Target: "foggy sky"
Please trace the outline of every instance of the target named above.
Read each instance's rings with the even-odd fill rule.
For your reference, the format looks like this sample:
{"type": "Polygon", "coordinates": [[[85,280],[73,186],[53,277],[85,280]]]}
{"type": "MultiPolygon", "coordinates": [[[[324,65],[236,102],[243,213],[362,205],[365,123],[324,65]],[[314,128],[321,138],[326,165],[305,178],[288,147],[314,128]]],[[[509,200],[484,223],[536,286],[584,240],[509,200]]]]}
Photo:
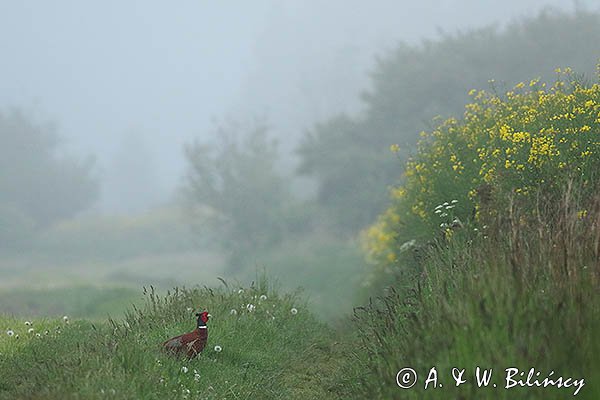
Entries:
{"type": "MultiPolygon", "coordinates": [[[[143,1],[18,1],[0,0],[0,109],[18,107],[27,110],[40,121],[56,121],[70,153],[97,156],[97,173],[103,183],[103,197],[96,209],[106,212],[136,211],[157,204],[169,198],[184,172],[182,145],[193,138],[207,136],[215,119],[243,119],[258,115],[267,117],[282,142],[293,143],[305,128],[340,111],[360,112],[358,93],[368,85],[368,75],[376,54],[383,54],[401,40],[415,43],[424,38],[435,38],[439,31],[465,30],[532,14],[545,6],[572,10],[574,2],[562,0],[493,1],[489,0],[454,0],[388,1],[328,0],[181,1],[173,2],[143,1]]],[[[596,1],[579,1],[595,10],[598,6],[596,1]]]]}

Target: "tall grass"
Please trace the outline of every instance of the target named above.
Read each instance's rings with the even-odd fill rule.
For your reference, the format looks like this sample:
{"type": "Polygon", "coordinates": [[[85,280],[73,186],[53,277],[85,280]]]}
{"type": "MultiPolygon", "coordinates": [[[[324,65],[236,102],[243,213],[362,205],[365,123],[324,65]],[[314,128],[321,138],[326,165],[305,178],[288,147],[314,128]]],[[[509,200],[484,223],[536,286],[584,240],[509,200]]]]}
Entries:
{"type": "Polygon", "coordinates": [[[383,297],[356,311],[355,318],[361,329],[365,365],[371,374],[361,387],[363,396],[371,398],[456,398],[501,399],[516,398],[539,399],[572,397],[574,389],[520,387],[505,389],[505,369],[512,366],[526,372],[535,367],[541,381],[552,371],[558,376],[586,379],[578,398],[600,399],[600,367],[598,334],[600,327],[600,197],[583,199],[577,186],[569,183],[560,196],[546,197],[539,193],[535,211],[526,213],[514,198],[507,198],[508,208],[499,211],[483,232],[465,228],[455,230],[449,240],[439,240],[414,250],[420,269],[411,276],[410,283],[402,282],[383,297]],[[396,374],[404,367],[412,367],[420,374],[420,381],[412,390],[401,390],[396,383],[396,374]],[[473,375],[477,366],[495,369],[493,380],[499,387],[478,388],[473,375]],[[432,366],[437,367],[443,388],[424,390],[424,381],[432,366]],[[466,383],[456,388],[451,373],[453,367],[466,368],[466,383]]]}
{"type": "MultiPolygon", "coordinates": [[[[178,289],[164,296],[157,295],[152,288],[146,292],[146,303],[141,307],[133,307],[124,318],[95,324],[85,320],[74,320],[62,327],[62,332],[38,338],[21,334],[18,340],[3,333],[0,337],[0,398],[68,399],[72,398],[99,399],[186,399],[191,398],[214,399],[273,399],[290,398],[315,399],[347,397],[344,393],[352,384],[345,375],[339,346],[334,345],[335,335],[327,326],[317,321],[304,301],[293,294],[281,294],[263,280],[249,287],[234,287],[178,289]],[[195,325],[194,311],[199,308],[208,309],[210,313],[208,345],[200,356],[193,360],[177,359],[161,351],[160,343],[172,336],[191,331],[195,325]],[[218,344],[223,351],[214,350],[218,344]]],[[[0,319],[0,324],[23,325],[22,321],[0,319]]]]}

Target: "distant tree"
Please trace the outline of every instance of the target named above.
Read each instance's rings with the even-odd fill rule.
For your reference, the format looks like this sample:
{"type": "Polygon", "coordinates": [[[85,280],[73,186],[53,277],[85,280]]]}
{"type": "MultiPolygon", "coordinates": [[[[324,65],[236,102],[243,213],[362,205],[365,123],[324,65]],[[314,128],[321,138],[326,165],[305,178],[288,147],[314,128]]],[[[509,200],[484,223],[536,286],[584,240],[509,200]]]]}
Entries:
{"type": "Polygon", "coordinates": [[[212,144],[195,142],[186,146],[185,153],[189,167],[184,192],[192,204],[208,207],[214,211],[214,223],[209,226],[210,234],[219,236],[222,247],[229,253],[231,267],[241,268],[246,264],[255,262],[254,257],[262,250],[277,243],[281,238],[284,231],[283,211],[290,202],[289,185],[277,171],[277,146],[269,137],[267,124],[257,121],[253,127],[243,128],[232,123],[217,129],[218,141],[212,144]]]}
{"type": "Polygon", "coordinates": [[[25,226],[36,228],[44,227],[58,220],[70,217],[87,208],[97,198],[98,184],[92,173],[93,159],[80,160],[60,154],[60,140],[53,126],[44,126],[37,123],[20,111],[0,112],[0,220],[10,223],[12,227],[3,226],[3,232],[22,232],[25,226]]]}
{"type": "Polygon", "coordinates": [[[600,14],[579,11],[573,14],[546,11],[535,17],[512,23],[502,29],[491,27],[464,33],[443,36],[438,41],[428,41],[418,46],[402,44],[389,54],[379,59],[371,77],[371,89],[363,95],[366,111],[359,117],[338,116],[316,126],[308,132],[298,149],[301,160],[299,172],[315,178],[318,183],[318,202],[336,218],[338,227],[350,233],[369,224],[388,202],[387,187],[397,182],[400,177],[397,158],[389,151],[390,145],[399,144],[402,149],[398,154],[403,161],[415,146],[419,132],[431,128],[430,122],[436,116],[460,115],[468,99],[467,93],[474,88],[489,88],[489,79],[495,79],[494,85],[510,87],[518,82],[540,77],[544,80],[553,80],[554,68],[569,66],[578,71],[592,75],[600,54],[600,14]]]}

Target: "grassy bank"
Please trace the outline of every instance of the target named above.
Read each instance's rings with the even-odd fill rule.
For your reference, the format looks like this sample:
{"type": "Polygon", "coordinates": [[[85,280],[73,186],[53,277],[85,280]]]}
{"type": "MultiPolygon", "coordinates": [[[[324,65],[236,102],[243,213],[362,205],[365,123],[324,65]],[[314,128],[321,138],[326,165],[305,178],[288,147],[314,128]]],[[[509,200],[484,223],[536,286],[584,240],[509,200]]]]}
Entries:
{"type": "Polygon", "coordinates": [[[525,382],[530,369],[535,368],[532,382],[537,378],[541,383],[553,371],[552,378],[585,379],[585,384],[578,393],[578,398],[600,399],[600,361],[597,356],[600,350],[600,260],[598,250],[598,201],[583,218],[565,197],[565,203],[554,207],[559,213],[546,220],[508,210],[483,232],[472,232],[465,228],[454,231],[451,238],[437,241],[413,250],[414,263],[419,266],[411,272],[405,271],[400,280],[387,295],[357,311],[357,322],[362,328],[363,362],[371,377],[361,387],[362,397],[382,399],[444,398],[511,399],[517,398],[538,399],[573,397],[576,388],[507,387],[506,368],[518,368],[524,375],[514,377],[525,382]],[[401,390],[396,382],[397,372],[409,366],[418,372],[419,380],[411,390],[401,390]],[[477,366],[494,371],[490,386],[479,388],[475,376],[477,366]],[[425,382],[432,367],[436,367],[442,388],[425,390],[425,382]],[[457,388],[452,373],[453,368],[465,369],[464,378],[466,382],[457,388]]]}
{"type": "Polygon", "coordinates": [[[347,354],[331,329],[316,319],[304,302],[293,295],[282,295],[263,284],[254,287],[180,290],[163,297],[148,292],[144,307],[132,309],[122,321],[92,323],[85,319],[69,321],[40,319],[33,322],[34,333],[26,333],[29,328],[22,319],[0,319],[3,330],[0,340],[0,398],[25,398],[48,399],[81,398],[159,399],[172,398],[256,398],[267,399],[294,398],[315,399],[348,397],[353,385],[345,373],[347,354]],[[208,308],[212,316],[209,325],[209,343],[201,356],[191,361],[176,359],[161,352],[159,344],[169,337],[192,330],[194,326],[193,308],[208,308]],[[10,329],[14,334],[10,337],[6,332],[10,329]],[[214,351],[217,344],[223,351],[214,351]]]}

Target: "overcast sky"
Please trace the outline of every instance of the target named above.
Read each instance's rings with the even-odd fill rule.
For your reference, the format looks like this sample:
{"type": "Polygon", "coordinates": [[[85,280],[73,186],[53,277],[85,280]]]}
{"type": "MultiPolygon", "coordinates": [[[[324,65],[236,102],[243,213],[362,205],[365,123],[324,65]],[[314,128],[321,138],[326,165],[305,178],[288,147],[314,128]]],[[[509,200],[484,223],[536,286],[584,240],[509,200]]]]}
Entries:
{"type": "MultiPolygon", "coordinates": [[[[56,121],[71,153],[97,156],[97,173],[103,182],[103,197],[97,209],[108,212],[139,210],[162,202],[170,196],[185,171],[181,145],[195,137],[206,137],[211,131],[212,121],[228,118],[243,119],[258,115],[267,117],[282,140],[295,139],[316,121],[340,111],[358,112],[361,106],[356,94],[368,84],[367,76],[376,54],[383,54],[400,40],[416,43],[423,38],[434,38],[439,30],[450,32],[465,30],[532,14],[547,6],[572,10],[574,2],[563,0],[429,0],[411,1],[317,0],[160,1],[0,0],[0,109],[18,107],[29,111],[40,121],[56,121]]],[[[579,1],[593,9],[598,9],[598,1],[579,1]]]]}

